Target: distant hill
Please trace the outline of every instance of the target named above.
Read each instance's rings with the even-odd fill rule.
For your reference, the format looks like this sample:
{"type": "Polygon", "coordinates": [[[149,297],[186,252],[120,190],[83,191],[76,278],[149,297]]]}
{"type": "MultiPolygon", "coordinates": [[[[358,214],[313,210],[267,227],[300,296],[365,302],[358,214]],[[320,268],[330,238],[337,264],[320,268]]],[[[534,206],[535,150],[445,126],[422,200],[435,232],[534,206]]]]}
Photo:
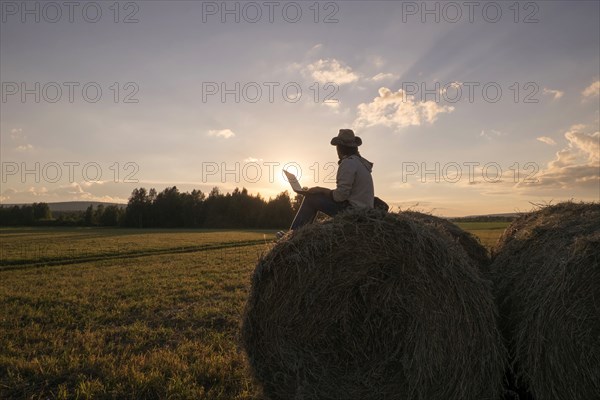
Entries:
{"type": "MultiPolygon", "coordinates": [[[[47,203],[49,207],[52,212],[85,211],[91,204],[95,208],[99,205],[108,206],[112,205],[116,205],[123,208],[126,207],[126,204],[119,203],[115,203],[92,201],[70,201],[66,202],[61,202],[47,203]]],[[[4,207],[31,205],[31,203],[23,203],[19,204],[0,204],[0,206],[4,207]]]]}
{"type": "Polygon", "coordinates": [[[491,217],[499,217],[514,218],[518,217],[524,213],[512,212],[514,213],[501,213],[495,214],[475,215],[471,215],[462,217],[462,218],[466,218],[491,217]]]}
{"type": "Polygon", "coordinates": [[[501,213],[482,215],[472,215],[461,217],[454,217],[448,219],[456,222],[484,222],[503,221],[508,222],[512,221],[524,213],[512,212],[514,213],[501,213]]]}

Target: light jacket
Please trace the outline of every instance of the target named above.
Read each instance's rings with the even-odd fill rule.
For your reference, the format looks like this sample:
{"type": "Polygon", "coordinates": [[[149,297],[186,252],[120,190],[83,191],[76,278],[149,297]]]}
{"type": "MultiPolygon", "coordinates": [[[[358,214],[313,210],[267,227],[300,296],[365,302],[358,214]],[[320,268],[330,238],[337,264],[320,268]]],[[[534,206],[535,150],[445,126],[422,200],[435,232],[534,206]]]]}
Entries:
{"type": "Polygon", "coordinates": [[[374,196],[374,187],[371,172],[374,164],[358,155],[351,155],[340,160],[336,178],[336,188],[332,192],[332,196],[335,202],[349,201],[350,205],[354,207],[373,208],[374,196]]]}

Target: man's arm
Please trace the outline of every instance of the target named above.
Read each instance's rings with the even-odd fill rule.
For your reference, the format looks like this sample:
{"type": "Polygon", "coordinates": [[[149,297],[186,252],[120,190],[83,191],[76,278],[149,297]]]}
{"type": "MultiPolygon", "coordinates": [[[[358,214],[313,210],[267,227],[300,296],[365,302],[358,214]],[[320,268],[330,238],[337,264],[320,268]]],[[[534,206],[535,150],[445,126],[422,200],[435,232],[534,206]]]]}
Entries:
{"type": "Polygon", "coordinates": [[[336,183],[337,187],[331,193],[333,200],[337,202],[342,202],[348,199],[351,193],[352,187],[354,183],[356,172],[356,162],[351,159],[345,159],[339,166],[336,179],[336,183]]]}

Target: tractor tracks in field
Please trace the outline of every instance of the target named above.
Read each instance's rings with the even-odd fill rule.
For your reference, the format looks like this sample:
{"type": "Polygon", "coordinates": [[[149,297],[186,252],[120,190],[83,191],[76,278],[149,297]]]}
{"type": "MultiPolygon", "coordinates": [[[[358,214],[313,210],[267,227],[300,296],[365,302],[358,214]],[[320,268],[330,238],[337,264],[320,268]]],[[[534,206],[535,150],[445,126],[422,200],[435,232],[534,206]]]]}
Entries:
{"type": "Polygon", "coordinates": [[[79,256],[67,257],[54,257],[42,258],[34,260],[0,260],[0,272],[19,269],[34,268],[92,262],[99,261],[104,261],[152,256],[159,255],[178,254],[200,252],[215,250],[222,250],[235,249],[259,245],[269,243],[262,239],[233,242],[209,244],[193,246],[186,246],[157,249],[152,249],[137,251],[129,251],[93,254],[87,254],[79,256]]]}

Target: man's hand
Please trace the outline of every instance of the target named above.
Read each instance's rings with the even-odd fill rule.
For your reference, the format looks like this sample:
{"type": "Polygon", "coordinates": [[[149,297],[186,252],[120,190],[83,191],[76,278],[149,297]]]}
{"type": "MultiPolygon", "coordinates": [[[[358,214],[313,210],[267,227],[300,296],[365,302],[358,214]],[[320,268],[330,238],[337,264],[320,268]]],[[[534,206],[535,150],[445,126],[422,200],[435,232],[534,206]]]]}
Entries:
{"type": "Polygon", "coordinates": [[[313,187],[309,188],[307,192],[310,194],[329,194],[331,190],[332,189],[316,186],[318,187],[313,187]]]}

